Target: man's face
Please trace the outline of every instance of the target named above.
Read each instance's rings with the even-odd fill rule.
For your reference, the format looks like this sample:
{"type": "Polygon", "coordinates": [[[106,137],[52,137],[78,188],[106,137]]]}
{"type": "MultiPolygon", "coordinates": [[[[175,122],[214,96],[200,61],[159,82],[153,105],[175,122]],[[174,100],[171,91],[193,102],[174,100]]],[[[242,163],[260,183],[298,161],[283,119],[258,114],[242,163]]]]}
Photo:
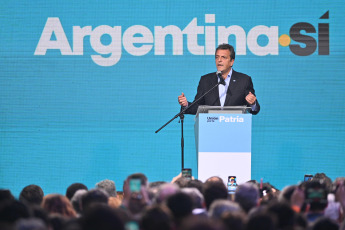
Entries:
{"type": "Polygon", "coordinates": [[[227,74],[229,73],[234,62],[234,60],[230,58],[230,51],[228,50],[224,50],[218,49],[215,56],[215,59],[217,70],[222,72],[222,74],[227,74]]]}

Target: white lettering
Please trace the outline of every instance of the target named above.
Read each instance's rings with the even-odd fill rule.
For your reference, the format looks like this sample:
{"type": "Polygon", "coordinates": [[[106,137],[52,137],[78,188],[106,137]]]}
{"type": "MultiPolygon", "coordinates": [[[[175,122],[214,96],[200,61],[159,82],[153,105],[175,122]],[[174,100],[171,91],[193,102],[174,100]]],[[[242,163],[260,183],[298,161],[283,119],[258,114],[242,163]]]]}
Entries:
{"type": "Polygon", "coordinates": [[[184,34],[187,34],[187,47],[190,53],[194,54],[195,55],[204,55],[204,47],[198,45],[198,34],[204,34],[204,27],[202,26],[198,26],[197,23],[197,18],[194,18],[185,28],[183,31],[184,34]]]}
{"type": "Polygon", "coordinates": [[[113,27],[103,25],[95,28],[92,32],[90,39],[91,46],[97,53],[107,55],[112,54],[108,57],[104,57],[100,55],[91,55],[92,60],[97,64],[101,66],[112,66],[116,64],[120,59],[121,55],[121,27],[117,26],[113,27]],[[104,34],[108,34],[111,36],[112,40],[110,44],[108,45],[103,45],[101,42],[101,38],[104,34]]]}
{"type": "Polygon", "coordinates": [[[90,26],[86,26],[82,28],[79,26],[74,26],[73,29],[73,51],[74,55],[83,55],[84,44],[83,41],[85,36],[90,36],[92,32],[92,27],[90,26]]]}
{"type": "Polygon", "coordinates": [[[232,122],[230,123],[236,122],[243,123],[244,121],[243,117],[235,116],[237,117],[229,116],[231,117],[220,116],[219,119],[220,124],[221,122],[225,122],[227,123],[232,122]]]}
{"type": "MultiPolygon", "coordinates": [[[[153,49],[155,55],[166,55],[166,38],[171,35],[172,55],[184,55],[184,39],[186,39],[186,46],[189,52],[194,55],[214,55],[216,44],[229,43],[229,38],[232,34],[235,38],[236,48],[236,55],[246,55],[247,47],[255,55],[261,56],[270,55],[278,55],[278,26],[272,26],[271,27],[260,25],[252,28],[247,35],[243,28],[237,25],[225,26],[215,26],[216,19],[214,14],[205,14],[205,26],[198,25],[197,17],[192,19],[182,31],[177,25],[158,26],[154,26],[154,32],[142,25],[135,25],[126,29],[122,35],[122,26],[115,26],[101,25],[93,29],[92,26],[73,26],[72,36],[73,42],[73,53],[59,18],[53,17],[48,18],[34,53],[34,55],[46,55],[47,50],[60,50],[61,55],[84,55],[84,40],[88,35],[90,38],[90,44],[92,48],[97,54],[91,55],[92,60],[98,65],[103,66],[112,66],[120,61],[122,54],[122,46],[130,55],[137,56],[142,56],[147,54],[153,49]],[[259,36],[265,36],[269,39],[267,45],[263,46],[258,44],[258,40],[259,36]],[[103,44],[101,38],[105,35],[109,35],[112,41],[108,44],[103,44]],[[199,44],[203,34],[204,38],[204,45],[199,44]],[[52,40],[53,33],[57,39],[52,40]]],[[[230,118],[223,118],[225,120],[230,118]]]]}
{"type": "Polygon", "coordinates": [[[60,50],[62,56],[63,55],[73,55],[72,51],[64,31],[60,21],[59,18],[48,18],[42,33],[34,54],[35,55],[45,55],[48,48],[49,49],[56,49],[60,50]],[[54,32],[56,39],[57,40],[50,40],[54,32]]]}
{"type": "Polygon", "coordinates": [[[173,41],[173,45],[172,49],[173,51],[173,55],[183,55],[183,35],[181,29],[176,26],[172,25],[164,27],[159,26],[155,26],[155,55],[165,55],[165,41],[166,35],[170,34],[172,37],[173,41]]]}
{"type": "Polygon", "coordinates": [[[262,26],[257,26],[251,29],[249,32],[247,37],[248,45],[249,50],[254,54],[260,56],[264,56],[269,54],[274,55],[278,55],[278,27],[276,26],[269,27],[260,25],[262,26]],[[260,35],[266,35],[269,41],[267,45],[263,47],[258,44],[257,40],[260,35]]]}
{"type": "Polygon", "coordinates": [[[153,36],[151,32],[147,27],[138,25],[134,25],[136,26],[129,27],[124,33],[123,38],[123,45],[126,51],[134,56],[142,56],[146,54],[152,49],[152,45],[142,45],[139,47],[134,46],[134,43],[153,43],[153,36]],[[141,36],[133,36],[137,34],[143,35],[141,36]]]}
{"type": "Polygon", "coordinates": [[[228,40],[230,35],[234,35],[236,38],[236,49],[235,47],[236,54],[241,55],[246,55],[246,34],[243,28],[239,26],[237,26],[233,25],[235,26],[230,26],[227,28],[224,26],[219,26],[218,29],[218,44],[226,43],[230,43],[229,42],[228,40]]]}

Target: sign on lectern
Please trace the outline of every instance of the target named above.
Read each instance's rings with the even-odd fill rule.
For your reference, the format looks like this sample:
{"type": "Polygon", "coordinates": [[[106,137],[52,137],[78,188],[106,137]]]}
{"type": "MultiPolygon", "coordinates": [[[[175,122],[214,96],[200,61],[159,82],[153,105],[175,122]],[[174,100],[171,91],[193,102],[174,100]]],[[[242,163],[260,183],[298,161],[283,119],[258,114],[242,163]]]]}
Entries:
{"type": "Polygon", "coordinates": [[[229,176],[237,176],[237,183],[243,183],[251,179],[251,137],[252,115],[248,113],[250,108],[243,106],[228,106],[224,107],[216,106],[199,106],[195,121],[195,133],[198,168],[198,179],[204,181],[212,176],[220,176],[226,184],[229,176]]]}

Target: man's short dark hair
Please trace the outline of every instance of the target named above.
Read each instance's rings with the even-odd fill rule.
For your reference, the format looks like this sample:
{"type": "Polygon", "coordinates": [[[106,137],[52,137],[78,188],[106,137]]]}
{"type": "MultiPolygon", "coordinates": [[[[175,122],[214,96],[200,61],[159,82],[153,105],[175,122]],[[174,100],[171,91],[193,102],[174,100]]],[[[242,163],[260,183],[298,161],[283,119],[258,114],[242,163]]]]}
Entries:
{"type": "Polygon", "coordinates": [[[0,203],[1,203],[5,201],[11,201],[15,199],[10,190],[6,189],[0,189],[0,203]]]}
{"type": "Polygon", "coordinates": [[[245,183],[238,186],[235,192],[235,201],[240,204],[240,205],[245,212],[248,213],[253,207],[257,206],[258,201],[260,197],[259,190],[256,184],[250,183],[245,183]]]}
{"type": "Polygon", "coordinates": [[[82,227],[83,230],[93,230],[97,229],[108,230],[121,230],[125,229],[124,224],[124,220],[122,215],[119,209],[114,209],[105,204],[95,204],[87,210],[81,219],[81,223],[82,227]]]}
{"type": "Polygon", "coordinates": [[[202,194],[203,191],[204,183],[201,181],[197,179],[192,180],[188,181],[187,186],[189,188],[194,188],[198,189],[202,194]]]}
{"type": "Polygon", "coordinates": [[[338,223],[331,219],[327,217],[319,217],[313,224],[311,228],[311,230],[320,230],[324,229],[331,230],[337,230],[342,228],[339,228],[338,223]]]}
{"type": "Polygon", "coordinates": [[[95,204],[100,204],[98,203],[104,204],[108,204],[108,202],[109,196],[107,192],[101,189],[92,189],[87,192],[87,193],[83,195],[81,199],[82,207],[82,212],[85,213],[91,207],[95,204]]]}
{"type": "Polygon", "coordinates": [[[35,185],[31,184],[33,185],[29,185],[23,188],[20,194],[19,199],[22,202],[26,204],[33,205],[40,205],[42,202],[44,195],[42,188],[39,186],[35,185]]]}
{"type": "Polygon", "coordinates": [[[209,210],[210,206],[211,206],[212,202],[218,199],[227,199],[228,195],[228,192],[226,187],[223,182],[217,181],[209,181],[204,184],[204,191],[203,193],[207,210],[209,210]]]}
{"type": "Polygon", "coordinates": [[[167,200],[167,205],[168,207],[171,211],[173,215],[177,220],[181,220],[181,219],[186,217],[191,214],[192,214],[193,206],[193,202],[191,197],[185,193],[181,192],[178,192],[178,193],[171,195],[167,200]]]}
{"type": "Polygon", "coordinates": [[[0,203],[0,223],[14,224],[17,220],[30,217],[30,212],[28,207],[23,203],[17,200],[8,200],[8,201],[0,203]]]}
{"type": "Polygon", "coordinates": [[[215,53],[219,50],[229,50],[230,52],[230,56],[231,60],[235,60],[235,52],[234,47],[228,44],[224,43],[222,44],[221,44],[216,48],[216,52],[215,53]]]}
{"type": "Polygon", "coordinates": [[[88,189],[84,184],[80,183],[74,183],[72,184],[67,188],[66,193],[66,197],[70,200],[71,200],[76,191],[83,189],[84,190],[88,190],[88,189]]]}
{"type": "Polygon", "coordinates": [[[161,206],[155,205],[157,206],[152,206],[145,210],[140,221],[140,229],[147,230],[167,230],[172,229],[172,215],[169,209],[164,205],[159,205],[161,206]]]}
{"type": "Polygon", "coordinates": [[[289,204],[284,202],[271,202],[269,205],[268,203],[267,210],[270,214],[271,213],[277,217],[277,221],[278,229],[293,229],[293,227],[295,224],[295,213],[291,208],[289,204]]]}

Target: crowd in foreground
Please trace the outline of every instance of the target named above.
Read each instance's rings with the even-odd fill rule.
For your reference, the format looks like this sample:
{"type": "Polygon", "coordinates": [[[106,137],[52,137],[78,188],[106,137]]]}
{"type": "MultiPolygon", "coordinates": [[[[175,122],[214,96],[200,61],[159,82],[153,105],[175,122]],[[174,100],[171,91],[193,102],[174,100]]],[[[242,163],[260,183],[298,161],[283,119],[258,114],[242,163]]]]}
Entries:
{"type": "Polygon", "coordinates": [[[280,191],[268,183],[249,181],[238,186],[234,194],[229,194],[226,186],[220,177],[211,177],[204,183],[198,180],[185,178],[180,175],[174,178],[172,182],[155,182],[149,183],[145,174],[137,173],[128,176],[123,185],[123,192],[117,192],[114,181],[106,179],[96,184],[95,188],[87,188],[84,184],[75,183],[66,188],[66,194],[49,194],[44,196],[42,189],[37,185],[29,185],[22,189],[18,200],[14,198],[10,190],[0,189],[0,230],[7,230],[170,230],[310,230],[345,230],[345,178],[338,178],[333,182],[323,173],[317,174],[309,181],[296,185],[289,186],[280,191]]]}

